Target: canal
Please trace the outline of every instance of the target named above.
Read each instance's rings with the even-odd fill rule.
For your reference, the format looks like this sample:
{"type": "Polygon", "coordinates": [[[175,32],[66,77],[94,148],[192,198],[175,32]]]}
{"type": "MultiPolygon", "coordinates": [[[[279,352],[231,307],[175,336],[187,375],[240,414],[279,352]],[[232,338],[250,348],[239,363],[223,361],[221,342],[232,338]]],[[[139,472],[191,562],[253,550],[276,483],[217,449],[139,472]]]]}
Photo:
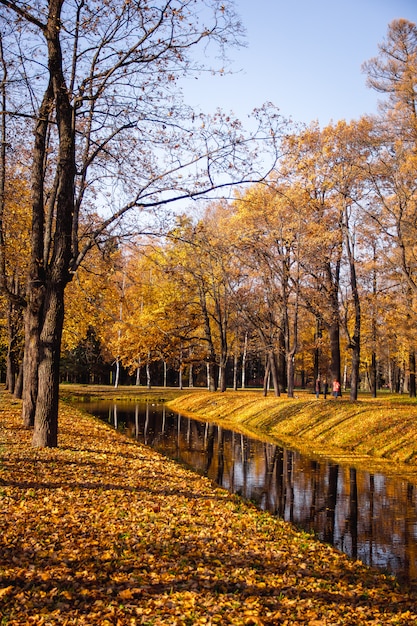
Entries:
{"type": "Polygon", "coordinates": [[[253,502],[260,508],[315,534],[318,538],[366,564],[394,574],[401,583],[417,588],[417,485],[407,481],[361,471],[303,455],[296,451],[271,443],[263,442],[215,425],[184,417],[169,410],[165,405],[121,403],[101,401],[83,403],[79,406],[139,441],[207,476],[219,485],[253,502]]]}

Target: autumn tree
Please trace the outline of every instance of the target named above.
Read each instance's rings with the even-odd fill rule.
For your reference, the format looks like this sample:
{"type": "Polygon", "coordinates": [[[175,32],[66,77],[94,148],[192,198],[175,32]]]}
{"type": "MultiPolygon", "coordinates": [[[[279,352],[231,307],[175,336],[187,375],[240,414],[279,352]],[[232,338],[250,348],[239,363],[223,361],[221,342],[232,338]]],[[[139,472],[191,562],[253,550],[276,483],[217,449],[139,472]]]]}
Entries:
{"type": "Polygon", "coordinates": [[[226,369],[230,352],[234,309],[232,294],[239,277],[239,271],[234,263],[227,234],[227,224],[228,206],[221,203],[212,203],[205,212],[204,217],[196,222],[186,218],[181,220],[169,235],[171,243],[167,250],[168,267],[171,267],[172,276],[183,291],[186,286],[191,287],[195,305],[200,319],[199,340],[204,347],[204,358],[207,368],[208,388],[214,392],[219,386],[221,391],[226,391],[226,369]]]}
{"type": "Polygon", "coordinates": [[[223,62],[225,45],[240,42],[241,26],[231,4],[215,0],[160,0],[152,5],[111,1],[100,6],[89,1],[42,0],[34,7],[18,0],[0,0],[3,7],[1,21],[4,34],[4,54],[7,64],[15,70],[9,107],[3,114],[22,115],[33,123],[27,130],[26,142],[31,143],[32,200],[31,254],[26,299],[23,419],[26,425],[34,425],[33,445],[40,446],[57,446],[57,426],[59,365],[64,312],[64,292],[81,262],[94,245],[101,245],[109,229],[131,228],[137,232],[144,224],[121,222],[136,208],[142,213],[180,199],[194,198],[241,180],[255,180],[263,176],[256,155],[256,139],[263,142],[262,159],[271,150],[272,161],[276,156],[276,139],[279,135],[280,117],[265,108],[255,112],[256,127],[248,138],[238,121],[220,113],[208,119],[184,106],[179,97],[176,82],[179,77],[196,73],[202,69],[195,51],[203,46],[210,51],[217,49],[223,62]],[[101,209],[101,221],[88,221],[88,212],[95,206],[101,209]],[[80,233],[80,222],[89,226],[80,233]]]}
{"type": "MultiPolygon", "coordinates": [[[[365,208],[365,212],[373,221],[378,236],[386,243],[382,251],[383,263],[388,264],[392,285],[400,278],[404,284],[400,289],[395,289],[396,294],[405,298],[405,307],[398,306],[398,321],[401,326],[400,310],[407,311],[405,325],[408,329],[414,322],[415,299],[417,293],[416,256],[415,248],[417,187],[415,174],[417,163],[417,29],[415,24],[404,19],[398,19],[389,24],[386,39],[379,45],[379,55],[365,63],[363,68],[367,75],[369,86],[385,95],[385,100],[381,101],[381,115],[374,118],[373,132],[369,135],[369,142],[373,149],[367,164],[367,179],[372,199],[365,208]]],[[[416,347],[413,338],[406,332],[409,339],[409,391],[412,396],[416,396],[416,378],[415,371],[416,347]]]]}
{"type": "Polygon", "coordinates": [[[261,339],[266,354],[267,367],[266,376],[271,375],[276,395],[280,394],[280,388],[287,387],[289,398],[294,395],[295,358],[299,347],[298,338],[299,292],[301,286],[299,278],[299,259],[302,254],[303,237],[297,204],[297,198],[294,190],[275,174],[263,185],[256,185],[239,197],[235,202],[235,213],[231,221],[231,229],[235,234],[235,255],[242,258],[242,264],[246,271],[248,289],[244,302],[239,292],[239,302],[243,313],[249,320],[261,339]]]}
{"type": "Polygon", "coordinates": [[[301,295],[304,304],[316,319],[320,328],[324,328],[328,331],[331,358],[329,375],[334,379],[341,380],[340,331],[341,327],[339,295],[343,254],[343,213],[339,202],[335,201],[334,183],[332,179],[332,155],[331,146],[326,135],[316,124],[312,124],[308,129],[288,138],[288,146],[286,162],[287,172],[291,172],[291,183],[297,190],[299,200],[298,209],[308,244],[305,248],[301,263],[303,270],[303,287],[301,295]]]}

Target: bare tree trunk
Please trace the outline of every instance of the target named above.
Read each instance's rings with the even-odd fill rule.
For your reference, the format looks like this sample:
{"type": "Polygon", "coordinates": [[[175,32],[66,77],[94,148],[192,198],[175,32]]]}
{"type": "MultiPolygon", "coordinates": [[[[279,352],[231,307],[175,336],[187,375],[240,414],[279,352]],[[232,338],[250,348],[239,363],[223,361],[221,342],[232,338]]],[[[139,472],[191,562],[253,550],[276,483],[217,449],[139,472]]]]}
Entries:
{"type": "Polygon", "coordinates": [[[146,370],[147,384],[147,388],[150,389],[151,389],[151,381],[150,362],[150,354],[149,352],[146,364],[146,370]]]}
{"type": "Polygon", "coordinates": [[[119,357],[117,357],[115,363],[116,368],[115,371],[115,377],[114,388],[117,389],[119,385],[120,375],[120,361],[119,357]]]}
{"type": "Polygon", "coordinates": [[[340,333],[339,318],[335,316],[332,323],[329,328],[330,348],[331,358],[330,369],[332,380],[336,380],[341,382],[341,368],[340,345],[340,333]]]}
{"type": "Polygon", "coordinates": [[[263,390],[263,394],[266,398],[268,391],[269,382],[270,370],[270,363],[269,358],[267,358],[264,376],[263,390]]]}
{"type": "Polygon", "coordinates": [[[222,358],[220,363],[219,370],[219,387],[221,392],[225,392],[226,390],[226,365],[222,358]]]}
{"type": "Polygon", "coordinates": [[[58,443],[58,411],[59,389],[59,370],[62,330],[64,318],[64,290],[52,284],[46,295],[44,319],[40,337],[39,356],[38,391],[33,438],[33,446],[38,447],[56,447],[58,443]]]}
{"type": "Polygon", "coordinates": [[[234,354],[233,363],[233,390],[236,391],[237,389],[237,381],[238,361],[238,357],[237,353],[234,354]]]}
{"type": "Polygon", "coordinates": [[[273,384],[275,396],[280,396],[279,378],[277,365],[275,353],[271,350],[268,355],[268,360],[270,364],[270,370],[272,377],[273,384]]]}
{"type": "Polygon", "coordinates": [[[353,335],[350,341],[350,347],[352,350],[351,376],[350,387],[350,401],[356,401],[358,396],[360,362],[361,322],[361,311],[354,254],[354,250],[349,233],[348,210],[346,207],[345,212],[345,238],[349,264],[350,276],[350,283],[354,307],[354,324],[353,335]]]}
{"type": "Polygon", "coordinates": [[[409,355],[409,395],[412,399],[416,397],[416,355],[414,350],[410,348],[409,355]]]}
{"type": "Polygon", "coordinates": [[[20,363],[14,393],[15,398],[22,399],[23,389],[23,359],[20,363]]]}
{"type": "Polygon", "coordinates": [[[248,340],[248,334],[246,331],[245,335],[245,339],[243,352],[242,357],[242,373],[241,388],[245,390],[246,382],[246,362],[247,358],[248,340]]]}
{"type": "Polygon", "coordinates": [[[294,360],[294,355],[289,354],[287,358],[287,395],[290,399],[294,397],[294,379],[295,375],[294,360]]]}
{"type": "Polygon", "coordinates": [[[377,357],[376,353],[377,337],[377,314],[376,307],[377,285],[376,256],[376,251],[374,246],[373,254],[374,262],[374,266],[372,282],[373,307],[372,308],[372,320],[371,324],[372,340],[371,369],[371,394],[375,399],[377,396],[377,387],[378,383],[377,368],[377,357]]]}
{"type": "Polygon", "coordinates": [[[39,305],[35,305],[34,300],[37,295],[40,301],[43,297],[43,293],[38,289],[29,294],[28,305],[25,314],[25,343],[23,365],[24,374],[23,377],[23,394],[22,413],[23,425],[27,428],[31,428],[34,426],[38,388],[39,345],[40,341],[40,316],[39,305]]]}
{"type": "Polygon", "coordinates": [[[215,351],[212,336],[206,300],[206,296],[202,287],[200,287],[200,301],[202,313],[203,314],[205,339],[207,343],[207,384],[208,390],[213,392],[217,390],[217,382],[215,373],[216,367],[216,362],[215,351]]]}

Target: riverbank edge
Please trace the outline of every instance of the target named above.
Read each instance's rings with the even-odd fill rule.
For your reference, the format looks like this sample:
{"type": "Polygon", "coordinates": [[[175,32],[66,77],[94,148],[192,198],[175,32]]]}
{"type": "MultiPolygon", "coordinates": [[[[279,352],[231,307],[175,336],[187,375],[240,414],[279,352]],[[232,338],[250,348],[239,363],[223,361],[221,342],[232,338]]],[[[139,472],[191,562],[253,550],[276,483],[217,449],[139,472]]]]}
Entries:
{"type": "Polygon", "coordinates": [[[255,438],[291,448],[314,457],[330,459],[339,464],[371,472],[400,477],[409,480],[417,480],[417,401],[406,396],[383,393],[377,399],[364,394],[354,403],[345,397],[337,400],[321,397],[317,400],[311,392],[297,390],[295,399],[283,395],[276,397],[270,393],[264,398],[262,390],[228,390],[224,393],[208,391],[196,388],[169,388],[155,387],[151,389],[129,386],[114,387],[94,385],[61,385],[61,399],[72,400],[110,399],[116,401],[164,402],[171,410],[202,421],[208,420],[255,438]]]}

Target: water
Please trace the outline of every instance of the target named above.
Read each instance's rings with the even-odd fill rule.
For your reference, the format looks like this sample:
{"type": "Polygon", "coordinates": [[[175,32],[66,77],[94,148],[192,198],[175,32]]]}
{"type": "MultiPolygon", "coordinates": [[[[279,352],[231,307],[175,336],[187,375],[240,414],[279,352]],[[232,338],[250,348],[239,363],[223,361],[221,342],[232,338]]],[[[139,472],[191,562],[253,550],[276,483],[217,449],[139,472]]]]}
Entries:
{"type": "Polygon", "coordinates": [[[417,588],[417,485],[407,481],[361,471],[308,457],[297,452],[271,443],[266,443],[211,424],[183,417],[170,411],[163,405],[102,402],[85,402],[82,407],[143,443],[156,449],[169,457],[180,460],[228,490],[254,502],[258,506],[306,530],[314,532],[318,538],[333,545],[350,556],[359,559],[364,563],[395,574],[400,582],[417,588]]]}

